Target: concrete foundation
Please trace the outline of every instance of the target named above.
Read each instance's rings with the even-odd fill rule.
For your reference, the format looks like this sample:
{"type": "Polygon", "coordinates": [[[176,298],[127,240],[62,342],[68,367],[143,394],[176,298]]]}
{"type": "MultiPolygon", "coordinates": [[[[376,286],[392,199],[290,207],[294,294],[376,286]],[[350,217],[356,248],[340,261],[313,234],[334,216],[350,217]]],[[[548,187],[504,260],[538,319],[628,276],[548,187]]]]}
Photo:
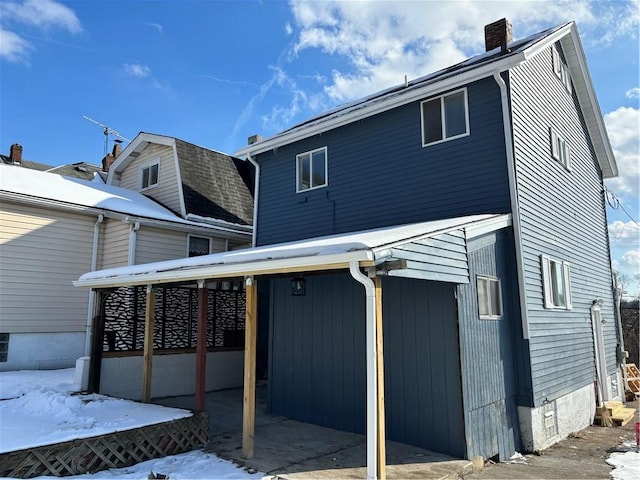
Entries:
{"type": "MultiPolygon", "coordinates": [[[[186,354],[172,354],[154,355],[153,360],[151,388],[151,397],[156,398],[177,395],[192,395],[195,391],[195,371],[196,363],[195,352],[186,354]]],[[[140,401],[142,389],[142,356],[119,357],[103,358],[102,362],[100,382],[100,393],[140,401]]],[[[225,351],[207,353],[206,380],[206,390],[210,391],[231,388],[237,388],[243,385],[243,373],[244,351],[225,351]]]]}
{"type": "Polygon", "coordinates": [[[85,332],[66,332],[64,333],[10,333],[9,340],[7,362],[0,363],[0,371],[31,370],[46,370],[68,368],[74,367],[76,360],[84,354],[85,332]]]}

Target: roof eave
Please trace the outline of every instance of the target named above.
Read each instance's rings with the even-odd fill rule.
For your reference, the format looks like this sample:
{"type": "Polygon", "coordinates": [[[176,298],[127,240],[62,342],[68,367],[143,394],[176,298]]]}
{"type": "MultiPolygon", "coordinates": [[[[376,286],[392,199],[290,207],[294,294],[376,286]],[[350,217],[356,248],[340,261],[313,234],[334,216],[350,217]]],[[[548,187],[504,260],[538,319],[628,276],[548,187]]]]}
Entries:
{"type": "Polygon", "coordinates": [[[140,132],[134,139],[118,156],[109,168],[106,184],[113,184],[114,175],[121,173],[138,155],[141,152],[151,143],[168,146],[171,146],[175,144],[175,138],[148,133],[140,132]]]}

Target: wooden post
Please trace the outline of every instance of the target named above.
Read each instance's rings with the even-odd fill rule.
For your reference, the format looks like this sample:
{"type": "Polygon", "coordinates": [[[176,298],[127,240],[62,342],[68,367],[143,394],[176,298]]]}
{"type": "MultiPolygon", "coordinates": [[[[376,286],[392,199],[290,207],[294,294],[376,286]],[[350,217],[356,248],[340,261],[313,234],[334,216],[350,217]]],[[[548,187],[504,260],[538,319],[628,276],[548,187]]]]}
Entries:
{"type": "Polygon", "coordinates": [[[243,424],[242,459],[251,459],[254,455],[255,409],[255,385],[256,355],[257,310],[257,295],[256,286],[253,277],[245,277],[246,289],[246,306],[245,339],[244,380],[243,411],[243,424]]]}
{"type": "Polygon", "coordinates": [[[102,360],[103,344],[105,325],[105,306],[107,298],[111,293],[110,291],[104,291],[98,290],[95,295],[97,308],[93,309],[96,313],[93,318],[92,339],[92,345],[90,355],[90,363],[88,385],[88,389],[90,393],[99,393],[100,387],[101,364],[102,360]]]}
{"type": "Polygon", "coordinates": [[[155,294],[152,289],[152,285],[147,285],[146,290],[145,326],[144,335],[143,368],[142,402],[146,403],[150,402],[151,396],[151,380],[152,372],[153,350],[155,315],[155,294]]]}
{"type": "Polygon", "coordinates": [[[382,291],[381,278],[376,276],[373,279],[375,291],[376,307],[375,317],[376,319],[376,348],[377,392],[377,448],[377,466],[376,470],[378,480],[386,480],[386,452],[385,413],[384,384],[384,367],[383,344],[382,302],[382,291]]]}
{"type": "Polygon", "coordinates": [[[197,329],[196,356],[196,373],[195,396],[195,411],[205,411],[206,369],[207,343],[208,290],[204,285],[204,281],[200,280],[198,283],[198,306],[197,329]]]}

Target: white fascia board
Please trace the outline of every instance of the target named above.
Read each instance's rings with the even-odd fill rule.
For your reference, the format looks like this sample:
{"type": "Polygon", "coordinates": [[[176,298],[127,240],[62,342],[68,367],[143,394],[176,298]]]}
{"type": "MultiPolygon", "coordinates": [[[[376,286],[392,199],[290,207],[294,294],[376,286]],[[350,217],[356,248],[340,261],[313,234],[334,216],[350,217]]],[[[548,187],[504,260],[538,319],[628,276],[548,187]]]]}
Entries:
{"type": "Polygon", "coordinates": [[[119,173],[121,173],[138,155],[131,155],[134,153],[139,153],[144,150],[149,143],[153,143],[161,145],[170,146],[175,145],[175,140],[173,137],[169,137],[153,134],[141,132],[134,139],[120,154],[109,168],[106,184],[113,184],[114,176],[119,173]]]}
{"type": "Polygon", "coordinates": [[[238,231],[253,233],[253,226],[251,225],[236,224],[236,223],[226,221],[211,217],[205,217],[194,214],[186,214],[186,220],[194,222],[201,223],[212,226],[221,227],[238,231]]]}
{"type": "Polygon", "coordinates": [[[129,222],[137,222],[143,225],[152,226],[165,229],[210,235],[218,234],[225,237],[243,240],[252,237],[252,232],[248,232],[241,230],[206,224],[198,222],[192,222],[184,220],[174,222],[144,217],[140,217],[133,215],[125,215],[129,222]]]}
{"type": "Polygon", "coordinates": [[[524,56],[526,60],[532,58],[551,46],[571,32],[574,26],[574,22],[571,22],[554,32],[544,37],[538,41],[533,45],[527,48],[524,52],[524,56]]]}
{"type": "Polygon", "coordinates": [[[172,148],[176,178],[177,183],[176,187],[178,191],[180,206],[180,212],[182,217],[185,218],[187,217],[186,207],[184,197],[182,178],[179,161],[176,141],[173,141],[172,148]]]}
{"type": "Polygon", "coordinates": [[[84,213],[92,215],[101,214],[105,214],[105,210],[93,207],[64,202],[21,194],[12,192],[0,191],[0,200],[27,205],[48,208],[60,211],[63,211],[79,213],[84,213]]]}
{"type": "Polygon", "coordinates": [[[410,91],[404,94],[400,93],[389,98],[335,117],[327,120],[319,120],[317,124],[303,129],[267,139],[257,143],[244,147],[236,152],[235,156],[254,156],[284,145],[289,144],[332,129],[349,124],[361,119],[378,114],[441,92],[462,86],[492,75],[496,70],[503,71],[515,67],[524,61],[525,57],[522,52],[487,64],[480,67],[473,67],[468,70],[428,85],[410,91]]]}
{"type": "Polygon", "coordinates": [[[512,218],[511,214],[503,214],[494,218],[488,219],[473,225],[465,227],[466,237],[468,240],[508,227],[512,225],[512,218]]]}
{"type": "MultiPolygon", "coordinates": [[[[347,268],[350,261],[370,261],[374,258],[371,250],[361,250],[359,251],[336,254],[278,259],[269,259],[233,264],[221,264],[169,270],[160,272],[152,271],[137,274],[108,276],[74,281],[73,285],[77,287],[100,288],[140,285],[153,285],[167,283],[183,282],[254,275],[258,273],[263,275],[272,273],[286,273],[286,271],[299,272],[305,269],[318,270],[325,265],[329,271],[332,265],[343,265],[347,268]]],[[[105,274],[109,275],[109,270],[105,270],[105,274]]]]}

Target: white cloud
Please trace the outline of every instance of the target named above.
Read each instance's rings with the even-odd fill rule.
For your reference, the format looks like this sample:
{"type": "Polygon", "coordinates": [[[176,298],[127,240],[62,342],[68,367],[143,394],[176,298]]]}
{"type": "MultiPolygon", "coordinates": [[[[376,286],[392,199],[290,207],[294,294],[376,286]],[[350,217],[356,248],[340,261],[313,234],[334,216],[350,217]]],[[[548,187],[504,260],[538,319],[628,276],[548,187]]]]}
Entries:
{"type": "Polygon", "coordinates": [[[631,99],[635,99],[640,98],[640,88],[638,87],[634,87],[626,92],[626,97],[631,99]]]}
{"type": "Polygon", "coordinates": [[[7,2],[2,5],[2,13],[5,21],[34,26],[42,30],[47,30],[53,28],[60,28],[75,34],[82,32],[82,25],[73,10],[58,2],[51,0],[25,0],[22,2],[7,2]]]}
{"type": "Polygon", "coordinates": [[[124,73],[128,76],[138,78],[143,78],[151,76],[151,70],[148,66],[139,64],[129,64],[125,63],[123,66],[124,73]]]}
{"type": "Polygon", "coordinates": [[[149,22],[145,24],[157,30],[158,33],[163,34],[164,34],[164,29],[163,25],[157,23],[149,22]]]}
{"type": "Polygon", "coordinates": [[[0,58],[4,58],[8,61],[18,63],[28,63],[28,59],[29,51],[33,49],[31,43],[25,40],[13,32],[6,30],[0,28],[0,58]]]}
{"type": "Polygon", "coordinates": [[[290,23],[287,22],[284,27],[285,33],[288,35],[292,35],[293,33],[293,28],[290,23]]]}
{"type": "Polygon", "coordinates": [[[635,249],[633,250],[629,250],[624,253],[622,257],[622,262],[627,266],[637,272],[640,267],[640,249],[635,249]]]}
{"type": "Polygon", "coordinates": [[[617,220],[608,225],[609,234],[612,241],[632,242],[637,245],[640,244],[640,225],[633,221],[624,222],[619,220],[617,220]]]}
{"type": "Polygon", "coordinates": [[[608,134],[615,155],[620,177],[607,180],[607,185],[618,194],[634,195],[637,201],[640,179],[640,154],[639,150],[640,140],[640,110],[632,107],[620,107],[614,111],[609,113],[604,116],[608,134]]]}

